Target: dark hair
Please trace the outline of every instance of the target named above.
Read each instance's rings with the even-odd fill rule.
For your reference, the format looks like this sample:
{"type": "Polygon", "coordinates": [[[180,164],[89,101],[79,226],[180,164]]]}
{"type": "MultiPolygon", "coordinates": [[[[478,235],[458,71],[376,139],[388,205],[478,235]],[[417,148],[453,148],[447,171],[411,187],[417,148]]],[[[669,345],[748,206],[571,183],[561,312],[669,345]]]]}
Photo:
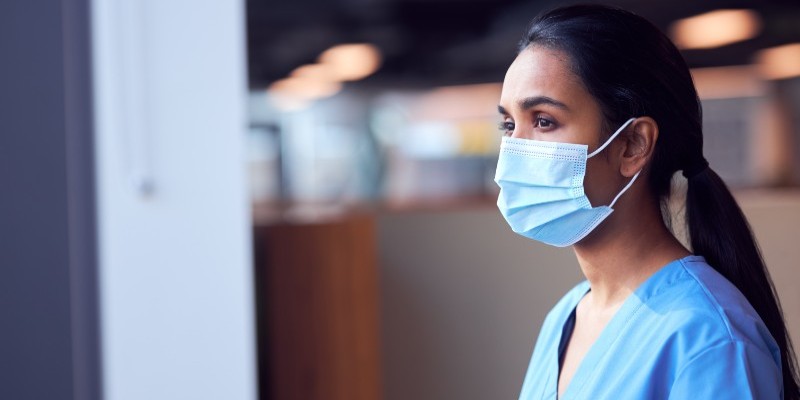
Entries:
{"type": "Polygon", "coordinates": [[[649,170],[649,187],[652,194],[661,201],[662,212],[666,220],[672,177],[676,171],[682,170],[688,181],[686,200],[686,218],[692,249],[739,289],[758,313],[780,348],[785,399],[799,399],[796,360],[775,290],[745,217],[724,182],[708,165],[703,156],[702,109],[688,68],[681,54],[667,36],[645,19],[628,11],[601,5],[575,5],[556,9],[540,15],[532,22],[519,46],[519,52],[533,45],[564,51],[570,58],[572,69],[599,104],[604,116],[604,131],[608,133],[631,117],[650,116],[658,123],[660,133],[649,170]]]}

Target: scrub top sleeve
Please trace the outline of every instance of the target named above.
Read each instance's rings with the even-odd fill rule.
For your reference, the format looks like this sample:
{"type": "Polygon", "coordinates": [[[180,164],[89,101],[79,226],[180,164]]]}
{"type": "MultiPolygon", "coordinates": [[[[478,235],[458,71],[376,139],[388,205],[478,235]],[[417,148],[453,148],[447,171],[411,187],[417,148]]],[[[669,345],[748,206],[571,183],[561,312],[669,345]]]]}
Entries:
{"type": "Polygon", "coordinates": [[[751,344],[738,341],[731,341],[709,348],[691,360],[677,375],[670,391],[669,399],[782,399],[783,395],[780,369],[773,358],[751,344]]]}

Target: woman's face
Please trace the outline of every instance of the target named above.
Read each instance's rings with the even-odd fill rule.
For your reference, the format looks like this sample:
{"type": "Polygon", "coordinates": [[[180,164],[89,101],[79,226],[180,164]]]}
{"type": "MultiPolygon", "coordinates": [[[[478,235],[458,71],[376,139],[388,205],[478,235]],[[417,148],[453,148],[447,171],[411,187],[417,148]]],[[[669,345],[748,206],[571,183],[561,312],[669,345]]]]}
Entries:
{"type": "MultiPolygon", "coordinates": [[[[598,148],[607,137],[602,135],[603,118],[599,105],[570,68],[568,57],[560,51],[532,46],[521,52],[508,69],[504,80],[500,102],[498,109],[503,119],[504,135],[518,138],[589,145],[589,153],[598,148]]],[[[625,178],[619,173],[619,161],[607,156],[616,154],[621,137],[617,138],[604,151],[588,160],[584,188],[593,206],[608,205],[620,188],[625,178]]]]}

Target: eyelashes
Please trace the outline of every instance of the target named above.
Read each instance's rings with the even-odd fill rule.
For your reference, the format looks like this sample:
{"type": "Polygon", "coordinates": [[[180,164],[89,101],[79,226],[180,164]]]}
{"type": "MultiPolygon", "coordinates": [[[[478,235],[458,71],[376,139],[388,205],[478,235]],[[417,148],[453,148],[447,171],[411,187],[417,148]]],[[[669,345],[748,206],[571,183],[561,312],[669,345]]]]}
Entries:
{"type": "Polygon", "coordinates": [[[514,122],[505,121],[498,123],[498,129],[505,134],[508,134],[514,131],[515,126],[514,122]]]}
{"type": "Polygon", "coordinates": [[[541,117],[537,117],[535,121],[536,121],[535,125],[533,126],[544,129],[548,129],[553,127],[555,126],[555,122],[546,118],[541,117]]]}
{"type": "MultiPolygon", "coordinates": [[[[556,128],[557,126],[556,122],[550,119],[542,117],[536,117],[534,121],[534,128],[536,128],[545,131],[550,131],[556,128]]],[[[510,121],[503,121],[498,124],[498,129],[506,135],[510,135],[514,131],[515,127],[515,123],[510,121]]]]}

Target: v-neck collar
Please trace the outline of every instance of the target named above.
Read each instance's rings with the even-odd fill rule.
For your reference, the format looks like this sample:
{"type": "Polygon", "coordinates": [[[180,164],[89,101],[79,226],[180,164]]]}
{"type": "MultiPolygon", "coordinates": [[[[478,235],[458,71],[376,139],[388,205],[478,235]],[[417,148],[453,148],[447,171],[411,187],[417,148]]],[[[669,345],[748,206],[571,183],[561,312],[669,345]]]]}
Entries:
{"type": "MultiPolygon", "coordinates": [[[[635,316],[639,309],[652,297],[665,288],[671,286],[683,272],[682,261],[703,260],[702,256],[691,255],[681,259],[675,260],[662,267],[641,284],[632,294],[628,296],[622,305],[602,331],[582,360],[560,400],[568,400],[577,398],[586,383],[597,370],[596,366],[603,358],[635,316]]],[[[557,399],[559,368],[559,359],[558,348],[550,359],[549,375],[547,379],[542,398],[557,399]]],[[[575,298],[570,306],[573,311],[559,324],[562,328],[558,339],[555,343],[560,343],[564,332],[564,325],[581,300],[591,289],[588,281],[584,281],[580,290],[584,295],[575,298]]]]}

